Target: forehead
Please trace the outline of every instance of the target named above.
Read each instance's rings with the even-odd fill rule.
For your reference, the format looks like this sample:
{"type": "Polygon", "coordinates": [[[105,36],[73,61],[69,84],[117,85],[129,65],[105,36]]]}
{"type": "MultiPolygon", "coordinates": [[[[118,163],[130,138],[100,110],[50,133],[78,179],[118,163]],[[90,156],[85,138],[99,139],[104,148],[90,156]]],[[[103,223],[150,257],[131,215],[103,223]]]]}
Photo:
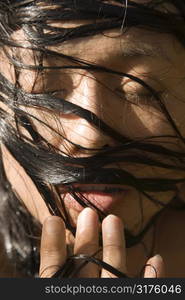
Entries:
{"type": "MultiPolygon", "coordinates": [[[[120,33],[119,29],[109,30],[102,33],[87,37],[77,38],[55,45],[47,47],[52,51],[84,60],[108,67],[114,67],[119,70],[120,59],[126,63],[138,59],[144,63],[146,59],[151,58],[152,60],[161,59],[168,62],[184,61],[185,51],[183,47],[171,34],[157,33],[153,31],[148,31],[143,29],[131,28],[124,33],[120,33]],[[118,65],[116,68],[116,61],[118,65]]],[[[16,52],[26,65],[32,63],[32,53],[26,49],[17,48],[16,52]]],[[[18,42],[25,43],[26,37],[21,29],[14,33],[14,39],[18,42]]],[[[53,64],[61,64],[60,56],[47,56],[47,60],[46,63],[53,64]]],[[[65,23],[57,22],[57,27],[72,26],[72,27],[77,26],[82,22],[65,23]]],[[[52,26],[56,26],[55,22],[52,26]]]]}
{"type": "MultiPolygon", "coordinates": [[[[98,54],[106,60],[111,56],[120,57],[141,57],[145,56],[154,57],[162,57],[165,59],[170,60],[171,57],[184,51],[183,47],[178,43],[172,35],[153,32],[142,29],[131,28],[127,31],[121,34],[120,29],[108,30],[100,34],[88,37],[78,38],[64,42],[64,43],[49,47],[52,50],[63,53],[63,54],[80,58],[93,60],[98,54]]],[[[78,25],[75,23],[71,23],[69,24],[64,24],[72,27],[78,25]]],[[[58,24],[58,26],[65,26],[62,24],[58,24]]]]}
{"type": "MultiPolygon", "coordinates": [[[[158,32],[141,29],[137,29],[136,27],[132,27],[127,29],[124,33],[121,31],[123,28],[112,29],[103,31],[101,34],[97,33],[94,36],[93,34],[88,37],[79,37],[72,39],[67,40],[62,43],[55,46],[50,47],[51,50],[58,51],[62,51],[65,55],[77,56],[86,54],[91,53],[92,55],[98,51],[104,51],[104,56],[108,55],[113,52],[117,55],[122,51],[124,56],[130,55],[131,53],[135,55],[135,52],[145,53],[150,55],[155,53],[156,55],[171,56],[170,53],[172,42],[175,39],[169,34],[163,34],[158,32]],[[167,50],[166,52],[165,47],[167,50]]],[[[90,24],[102,22],[101,17],[100,19],[92,20],[58,21],[49,23],[54,27],[58,27],[64,29],[71,29],[75,28],[90,24]]],[[[157,4],[157,9],[162,11],[167,9],[169,13],[170,12],[176,12],[174,6],[170,3],[166,3],[166,1],[137,0],[131,1],[123,1],[126,5],[132,2],[140,4],[146,4],[152,2],[157,4]]],[[[122,6],[122,2],[108,1],[108,3],[122,6]]],[[[85,16],[85,10],[84,13],[85,16]]]]}
{"type": "MultiPolygon", "coordinates": [[[[131,27],[123,33],[120,28],[106,30],[101,33],[93,34],[88,37],[79,37],[67,40],[61,43],[57,43],[52,46],[48,46],[49,49],[63,54],[93,61],[95,56],[97,59],[97,54],[101,54],[106,61],[111,56],[120,56],[120,54],[125,57],[132,56],[162,56],[169,59],[172,57],[177,50],[184,51],[177,42],[172,35],[142,29],[138,29],[135,27],[131,27]]],[[[94,20],[56,21],[47,21],[47,24],[54,28],[71,29],[83,26],[84,25],[102,22],[102,18],[94,20]]],[[[141,4],[146,4],[150,2],[159,3],[158,9],[162,9],[165,7],[160,5],[160,3],[164,4],[170,7],[170,4],[162,1],[140,0],[128,1],[128,3],[133,2],[141,4]]],[[[21,29],[19,33],[15,33],[16,39],[22,35],[22,39],[27,37],[21,34],[20,35],[21,29]]],[[[122,5],[118,2],[114,1],[106,1],[111,4],[122,5]]],[[[48,29],[44,29],[44,33],[48,33],[48,29]]]]}

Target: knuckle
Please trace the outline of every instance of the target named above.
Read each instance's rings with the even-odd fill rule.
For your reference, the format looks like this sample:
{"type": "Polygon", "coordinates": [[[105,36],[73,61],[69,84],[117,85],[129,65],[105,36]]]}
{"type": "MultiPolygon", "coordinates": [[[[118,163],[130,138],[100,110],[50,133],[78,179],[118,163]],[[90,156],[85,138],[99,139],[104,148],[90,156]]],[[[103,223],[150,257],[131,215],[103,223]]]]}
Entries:
{"type": "Polygon", "coordinates": [[[98,244],[93,242],[89,242],[91,243],[84,244],[83,246],[79,247],[76,249],[75,250],[75,254],[85,254],[90,255],[94,254],[94,253],[98,248],[98,244]]]}
{"type": "Polygon", "coordinates": [[[124,249],[123,245],[119,244],[106,244],[108,245],[104,246],[104,250],[107,251],[114,251],[112,252],[117,251],[118,251],[122,253],[123,253],[124,249]]]}
{"type": "Polygon", "coordinates": [[[59,256],[59,250],[57,249],[43,249],[41,255],[43,257],[54,258],[59,256]]]}

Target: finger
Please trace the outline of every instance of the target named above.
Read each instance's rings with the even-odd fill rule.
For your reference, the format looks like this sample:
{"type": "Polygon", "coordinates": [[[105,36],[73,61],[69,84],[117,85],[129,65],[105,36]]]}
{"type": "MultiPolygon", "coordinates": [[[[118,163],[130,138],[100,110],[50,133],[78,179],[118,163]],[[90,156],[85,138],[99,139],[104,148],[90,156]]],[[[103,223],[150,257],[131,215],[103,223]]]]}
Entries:
{"type": "MultiPolygon", "coordinates": [[[[126,254],[125,243],[123,225],[122,221],[118,217],[113,215],[109,215],[103,220],[102,225],[103,247],[103,261],[111,265],[115,268],[124,273],[126,273],[126,254]]],[[[104,269],[102,271],[101,277],[116,277],[116,276],[104,269]]]]}
{"type": "Polygon", "coordinates": [[[66,260],[66,254],[65,231],[65,226],[61,218],[54,216],[50,216],[44,221],[43,226],[41,240],[41,246],[40,257],[41,261],[39,275],[40,273],[40,277],[45,277],[50,277],[63,265],[66,260]]]}
{"type": "MultiPolygon", "coordinates": [[[[93,255],[98,249],[98,243],[99,223],[98,216],[96,212],[90,208],[85,208],[79,215],[77,222],[77,228],[75,240],[74,253],[76,255],[81,254],[85,254],[89,256],[93,255]]],[[[83,277],[90,278],[98,277],[98,266],[92,263],[89,263],[81,269],[78,274],[78,277],[83,277]]]]}
{"type": "Polygon", "coordinates": [[[164,262],[161,256],[157,254],[157,255],[154,256],[150,258],[147,262],[147,264],[145,268],[144,274],[144,278],[158,278],[165,277],[165,269],[164,262]]]}

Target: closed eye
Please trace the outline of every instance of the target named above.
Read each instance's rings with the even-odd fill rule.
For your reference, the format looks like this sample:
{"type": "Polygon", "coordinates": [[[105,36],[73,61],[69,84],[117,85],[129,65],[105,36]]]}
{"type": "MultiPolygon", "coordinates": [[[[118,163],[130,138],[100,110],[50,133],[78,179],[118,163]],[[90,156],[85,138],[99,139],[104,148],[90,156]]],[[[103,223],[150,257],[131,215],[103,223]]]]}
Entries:
{"type": "MultiPolygon", "coordinates": [[[[116,89],[115,91],[120,95],[123,100],[127,101],[132,104],[136,105],[140,105],[144,106],[148,105],[153,106],[159,109],[159,105],[155,96],[150,93],[144,93],[130,92],[126,92],[121,89],[116,89]]],[[[157,91],[156,94],[159,97],[157,98],[161,98],[164,94],[164,91],[157,91]]]]}

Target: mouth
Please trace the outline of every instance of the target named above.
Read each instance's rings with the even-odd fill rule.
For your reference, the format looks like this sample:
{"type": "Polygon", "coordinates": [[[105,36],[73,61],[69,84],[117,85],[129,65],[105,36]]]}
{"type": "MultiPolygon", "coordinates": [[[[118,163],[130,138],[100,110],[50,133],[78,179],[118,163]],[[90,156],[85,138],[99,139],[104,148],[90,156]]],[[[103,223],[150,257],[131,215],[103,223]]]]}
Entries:
{"type": "Polygon", "coordinates": [[[71,187],[73,188],[67,187],[58,187],[58,190],[60,194],[64,201],[65,205],[69,208],[71,208],[79,212],[83,210],[84,207],[73,197],[72,193],[74,193],[83,200],[83,202],[87,204],[89,206],[94,206],[100,210],[105,213],[110,213],[110,211],[122,201],[124,201],[125,196],[128,192],[128,188],[112,185],[98,185],[94,184],[90,185],[79,185],[75,184],[71,187]]]}

